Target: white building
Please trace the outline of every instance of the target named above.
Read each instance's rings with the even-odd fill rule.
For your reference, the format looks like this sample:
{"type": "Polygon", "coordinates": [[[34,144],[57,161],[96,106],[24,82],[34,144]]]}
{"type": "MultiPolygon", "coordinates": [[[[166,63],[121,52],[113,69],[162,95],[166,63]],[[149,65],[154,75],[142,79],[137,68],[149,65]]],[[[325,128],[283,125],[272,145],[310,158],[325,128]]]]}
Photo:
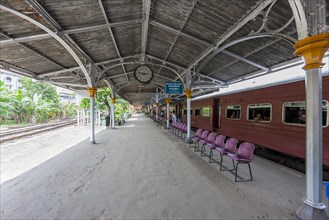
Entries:
{"type": "MultiPolygon", "coordinates": [[[[5,86],[11,91],[16,91],[21,88],[20,80],[21,76],[0,69],[0,80],[4,82],[5,86]]],[[[60,97],[60,101],[63,102],[70,102],[74,103],[76,100],[75,96],[74,91],[66,89],[61,87],[55,86],[54,85],[52,86],[56,89],[57,93],[60,97]]]]}
{"type": "Polygon", "coordinates": [[[0,80],[4,82],[5,86],[11,91],[16,91],[21,88],[20,79],[21,77],[17,75],[11,74],[6,72],[6,73],[1,70],[0,71],[0,80]]]}

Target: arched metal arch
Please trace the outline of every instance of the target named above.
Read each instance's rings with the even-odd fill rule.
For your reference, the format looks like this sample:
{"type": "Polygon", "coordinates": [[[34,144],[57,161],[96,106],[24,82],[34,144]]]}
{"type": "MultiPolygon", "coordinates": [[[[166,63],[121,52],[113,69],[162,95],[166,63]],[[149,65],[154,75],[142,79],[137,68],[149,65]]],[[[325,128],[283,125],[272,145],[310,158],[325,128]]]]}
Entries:
{"type": "Polygon", "coordinates": [[[61,44],[72,56],[78,64],[85,76],[89,87],[93,87],[93,85],[90,77],[85,67],[79,58],[76,54],[65,41],[64,41],[55,33],[42,24],[35,20],[7,6],[2,3],[0,3],[0,9],[1,9],[8,12],[13,14],[26,20],[30,22],[43,30],[49,34],[61,44]]]}
{"type": "Polygon", "coordinates": [[[201,63],[196,72],[199,73],[208,62],[219,53],[224,50],[234,45],[245,41],[250,40],[261,38],[269,37],[282,38],[280,39],[285,40],[289,43],[293,45],[296,43],[296,39],[293,38],[284,34],[278,33],[260,33],[256,35],[252,35],[240,38],[222,46],[215,50],[206,58],[204,62],[201,63]]]}
{"type": "Polygon", "coordinates": [[[304,38],[308,37],[308,26],[306,17],[303,4],[302,5],[302,1],[298,0],[290,0],[288,1],[292,10],[295,19],[296,29],[297,27],[298,38],[299,40],[304,38]]]}
{"type": "Polygon", "coordinates": [[[108,86],[111,92],[111,97],[114,98],[115,98],[116,94],[115,92],[116,92],[113,85],[106,79],[104,79],[105,82],[108,86]]]}
{"type": "MultiPolygon", "coordinates": [[[[126,82],[126,83],[119,87],[117,91],[118,92],[122,89],[128,86],[134,85],[138,85],[141,83],[135,82],[137,83],[126,82]]],[[[162,91],[164,91],[163,88],[164,85],[161,84],[156,82],[152,82],[156,85],[157,85],[156,87],[158,88],[162,91]]]]}

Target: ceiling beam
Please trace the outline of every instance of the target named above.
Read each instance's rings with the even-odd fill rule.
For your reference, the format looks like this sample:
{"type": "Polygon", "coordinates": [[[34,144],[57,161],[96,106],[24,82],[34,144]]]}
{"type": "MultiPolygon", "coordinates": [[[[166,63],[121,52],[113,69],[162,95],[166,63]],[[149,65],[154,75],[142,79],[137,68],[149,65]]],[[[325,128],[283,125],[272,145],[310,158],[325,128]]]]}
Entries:
{"type": "MultiPolygon", "coordinates": [[[[146,55],[149,57],[152,59],[153,59],[157,60],[161,62],[161,61],[166,62],[164,63],[172,66],[180,70],[181,70],[185,71],[186,69],[186,68],[177,64],[175,64],[171,62],[162,60],[162,59],[156,57],[151,55],[146,55]]],[[[226,82],[224,82],[215,78],[199,73],[199,75],[205,78],[207,78],[213,81],[226,84],[226,82]]],[[[177,81],[179,78],[175,78],[177,79],[173,79],[173,81],[177,81]]]]}
{"type": "Polygon", "coordinates": [[[145,57],[147,44],[148,32],[149,24],[149,20],[151,5],[151,0],[143,0],[143,18],[142,29],[141,46],[141,61],[143,62],[145,61],[145,57]]]}
{"type": "MultiPolygon", "coordinates": [[[[35,0],[26,0],[29,5],[45,19],[50,26],[54,29],[54,31],[58,33],[59,32],[63,31],[63,29],[51,15],[35,0]]],[[[59,36],[68,40],[71,45],[73,44],[73,47],[80,52],[80,56],[81,55],[89,60],[89,62],[93,63],[93,61],[88,54],[79,47],[68,34],[63,34],[65,35],[59,35],[59,36]]]]}
{"type": "MultiPolygon", "coordinates": [[[[96,25],[80,28],[65,30],[64,30],[56,32],[60,35],[78,34],[81,33],[94,31],[101,30],[106,28],[119,27],[123,27],[138,24],[139,24],[143,21],[140,19],[135,19],[133,20],[117,22],[106,24],[96,25]]],[[[21,42],[27,42],[39,40],[48,39],[52,38],[51,34],[45,33],[47,34],[40,34],[22,37],[12,38],[5,40],[1,40],[0,42],[0,46],[10,45],[15,44],[21,42]]]]}
{"type": "MultiPolygon", "coordinates": [[[[71,67],[73,68],[68,68],[65,70],[54,71],[46,73],[42,73],[37,76],[39,77],[44,77],[46,76],[59,74],[67,72],[79,70],[81,68],[79,67],[71,67]]],[[[130,59],[136,57],[136,55],[132,55],[134,56],[130,56],[118,58],[110,60],[99,62],[94,64],[97,65],[104,65],[108,63],[115,62],[127,59],[130,59]]]]}
{"type": "Polygon", "coordinates": [[[223,43],[234,34],[239,30],[246,24],[253,19],[268,6],[275,0],[263,0],[265,1],[260,1],[260,3],[256,5],[256,6],[245,14],[239,21],[235,22],[235,24],[222,35],[220,36],[216,42],[215,46],[209,47],[202,53],[189,65],[187,69],[189,70],[198,65],[200,61],[201,61],[220,46],[223,43]]]}
{"type": "MultiPolygon", "coordinates": [[[[110,26],[108,29],[112,39],[113,43],[115,47],[116,52],[119,58],[122,59],[121,54],[116,41],[112,30],[110,26]]],[[[102,0],[98,0],[99,4],[100,7],[104,18],[107,25],[111,24],[110,23],[106,12],[103,4],[102,0]]],[[[123,64],[121,65],[123,70],[126,75],[126,78],[128,82],[130,81],[125,67],[123,64]]]]}
{"type": "Polygon", "coordinates": [[[158,61],[163,63],[164,61],[164,65],[168,64],[178,69],[179,70],[186,70],[186,68],[177,64],[171,63],[173,62],[165,61],[162,59],[149,54],[147,54],[147,57],[152,58],[150,59],[158,60],[158,61]]]}
{"type": "MultiPolygon", "coordinates": [[[[166,25],[162,24],[158,23],[160,22],[151,21],[151,25],[152,24],[159,27],[176,34],[176,39],[177,41],[177,37],[181,35],[182,36],[186,37],[193,41],[197,43],[201,43],[201,44],[206,46],[210,48],[212,48],[215,46],[203,40],[199,39],[195,37],[181,32],[181,30],[176,30],[166,25]]],[[[249,60],[231,52],[224,50],[222,52],[237,59],[249,64],[257,67],[258,68],[263,69],[268,71],[270,69],[257,63],[249,60]]],[[[167,53],[166,57],[163,59],[165,62],[169,55],[169,53],[167,53]]],[[[159,69],[158,74],[161,70],[161,67],[160,70],[159,69]]],[[[171,49],[168,51],[170,52],[172,48],[171,46],[171,49]]]]}
{"type": "Polygon", "coordinates": [[[267,67],[259,64],[255,62],[249,60],[243,57],[233,53],[226,50],[224,50],[221,52],[225,54],[233,57],[244,62],[254,66],[260,69],[262,69],[266,71],[270,71],[270,68],[267,67]]]}
{"type": "MultiPolygon", "coordinates": [[[[179,36],[180,36],[180,34],[185,26],[196,5],[198,0],[195,0],[193,3],[193,4],[187,15],[184,20],[183,23],[178,31],[178,32],[174,33],[176,34],[175,38],[171,44],[168,51],[167,52],[165,57],[164,60],[165,61],[167,60],[173,49],[173,48],[177,41],[179,36]]],[[[157,78],[160,73],[162,69],[163,65],[161,65],[161,66],[155,77],[156,80],[157,78]]]]}
{"type": "Polygon", "coordinates": [[[81,70],[83,73],[87,82],[88,86],[93,86],[90,76],[84,65],[81,61],[81,60],[74,50],[56,33],[41,23],[26,15],[12,8],[12,7],[2,3],[0,3],[0,9],[2,9],[19,17],[35,25],[51,35],[58,42],[66,49],[78,64],[80,66],[81,70]]]}
{"type": "MultiPolygon", "coordinates": [[[[63,29],[49,13],[35,0],[26,0],[36,12],[38,12],[52,27],[57,32],[63,31],[63,29]]],[[[95,64],[94,60],[82,49],[75,42],[68,34],[63,34],[65,35],[57,35],[60,36],[62,38],[66,39],[70,43],[73,48],[79,52],[82,57],[83,58],[87,60],[92,66],[96,66],[100,72],[102,70],[96,65],[95,64]]],[[[89,73],[87,77],[86,75],[86,80],[88,76],[90,78],[90,77],[89,73]]],[[[89,78],[88,80],[91,81],[89,78]]],[[[90,85],[93,86],[95,85],[90,85]]]]}
{"type": "Polygon", "coordinates": [[[0,69],[2,69],[16,73],[16,74],[30,77],[34,78],[36,77],[36,73],[31,71],[14,65],[0,60],[0,69]]]}
{"type": "Polygon", "coordinates": [[[162,29],[180,36],[182,36],[191,40],[195,42],[203,45],[208,47],[215,48],[215,46],[210,43],[206,42],[207,41],[202,40],[190,35],[183,32],[181,31],[183,30],[177,30],[169,26],[153,20],[150,21],[150,25],[152,25],[158,27],[162,29]]]}
{"type": "MultiPolygon", "coordinates": [[[[269,41],[265,44],[261,46],[256,48],[252,51],[243,56],[243,58],[246,58],[268,47],[278,42],[283,39],[278,38],[271,41],[269,41]]],[[[207,75],[207,76],[211,76],[216,74],[218,73],[224,69],[238,62],[239,62],[239,60],[235,60],[215,70],[208,74],[207,75]]],[[[290,31],[292,32],[287,33],[287,35],[291,35],[296,33],[296,30],[290,31]]],[[[270,67],[269,69],[271,69],[270,67]]]]}
{"type": "Polygon", "coordinates": [[[112,79],[119,78],[127,75],[128,74],[129,75],[135,73],[132,71],[129,72],[120,74],[118,74],[110,76],[109,76],[106,78],[112,79]]]}
{"type": "MultiPolygon", "coordinates": [[[[63,66],[52,59],[45,55],[28,45],[24,43],[17,43],[21,46],[30,51],[31,51],[39,56],[40,56],[45,59],[51,62],[57,66],[63,69],[65,69],[67,68],[63,66]]],[[[7,38],[11,38],[12,36],[5,32],[0,29],[0,34],[7,38]]]]}
{"type": "Polygon", "coordinates": [[[57,85],[70,86],[85,88],[89,86],[87,85],[79,84],[71,83],[63,82],[59,82],[48,80],[39,80],[42,82],[53,84],[57,85]]]}

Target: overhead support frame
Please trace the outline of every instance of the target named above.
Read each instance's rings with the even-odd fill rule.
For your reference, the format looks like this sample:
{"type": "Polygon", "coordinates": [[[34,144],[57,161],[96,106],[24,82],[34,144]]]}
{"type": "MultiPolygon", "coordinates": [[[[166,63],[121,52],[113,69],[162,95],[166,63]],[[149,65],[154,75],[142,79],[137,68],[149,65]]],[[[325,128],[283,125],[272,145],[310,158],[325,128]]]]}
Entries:
{"type": "MultiPolygon", "coordinates": [[[[124,21],[110,23],[108,24],[96,25],[79,28],[65,30],[59,31],[56,33],[59,35],[65,35],[76,34],[100,30],[107,28],[120,27],[125,27],[133,25],[139,24],[143,21],[140,19],[136,19],[132,20],[124,21]]],[[[25,43],[23,42],[28,42],[52,38],[51,34],[45,33],[47,34],[40,34],[28,36],[13,38],[12,38],[5,40],[1,40],[0,42],[0,46],[10,45],[15,44],[20,42],[25,43]]]]}
{"type": "Polygon", "coordinates": [[[141,61],[144,62],[145,62],[146,56],[146,51],[148,34],[149,22],[150,13],[151,5],[151,0],[143,0],[143,16],[142,29],[141,46],[141,61]]]}
{"type": "MultiPolygon", "coordinates": [[[[116,52],[120,60],[121,58],[122,60],[122,57],[116,41],[112,30],[110,26],[109,25],[110,23],[106,12],[105,11],[105,10],[102,0],[98,0],[99,4],[100,7],[104,18],[106,23],[109,27],[108,29],[112,39],[116,52]]],[[[126,75],[126,78],[128,82],[130,81],[125,67],[122,63],[121,65],[123,70],[126,75]]]]}

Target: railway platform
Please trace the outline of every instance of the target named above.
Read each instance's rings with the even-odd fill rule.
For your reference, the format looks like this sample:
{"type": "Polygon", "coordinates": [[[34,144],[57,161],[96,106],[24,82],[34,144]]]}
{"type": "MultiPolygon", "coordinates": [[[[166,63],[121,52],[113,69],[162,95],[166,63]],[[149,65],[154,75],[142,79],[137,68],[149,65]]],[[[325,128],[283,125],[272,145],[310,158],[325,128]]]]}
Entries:
{"type": "MultiPolygon", "coordinates": [[[[114,130],[100,128],[96,136],[96,144],[90,144],[88,137],[88,128],[84,137],[81,132],[72,131],[68,129],[60,129],[55,135],[45,134],[39,138],[32,138],[23,142],[1,145],[1,152],[15,146],[23,149],[9,167],[7,171],[1,169],[1,180],[5,172],[10,172],[23,161],[26,166],[34,160],[28,156],[34,154],[51,145],[52,150],[59,152],[48,155],[49,151],[43,153],[43,160],[37,165],[29,167],[15,177],[1,182],[1,219],[290,219],[294,218],[294,211],[302,205],[305,192],[305,174],[256,156],[251,164],[254,178],[252,182],[235,183],[233,175],[226,171],[219,171],[219,166],[213,163],[209,164],[207,158],[203,158],[185,143],[172,136],[165,129],[158,127],[151,119],[140,114],[132,117],[123,125],[114,130]],[[28,150],[38,144],[34,152],[28,150]]],[[[1,156],[1,167],[8,158],[15,156],[16,152],[13,147],[11,152],[1,156]]],[[[241,175],[249,171],[241,165],[241,175]]],[[[329,201],[324,198],[327,208],[329,201]]]]}

